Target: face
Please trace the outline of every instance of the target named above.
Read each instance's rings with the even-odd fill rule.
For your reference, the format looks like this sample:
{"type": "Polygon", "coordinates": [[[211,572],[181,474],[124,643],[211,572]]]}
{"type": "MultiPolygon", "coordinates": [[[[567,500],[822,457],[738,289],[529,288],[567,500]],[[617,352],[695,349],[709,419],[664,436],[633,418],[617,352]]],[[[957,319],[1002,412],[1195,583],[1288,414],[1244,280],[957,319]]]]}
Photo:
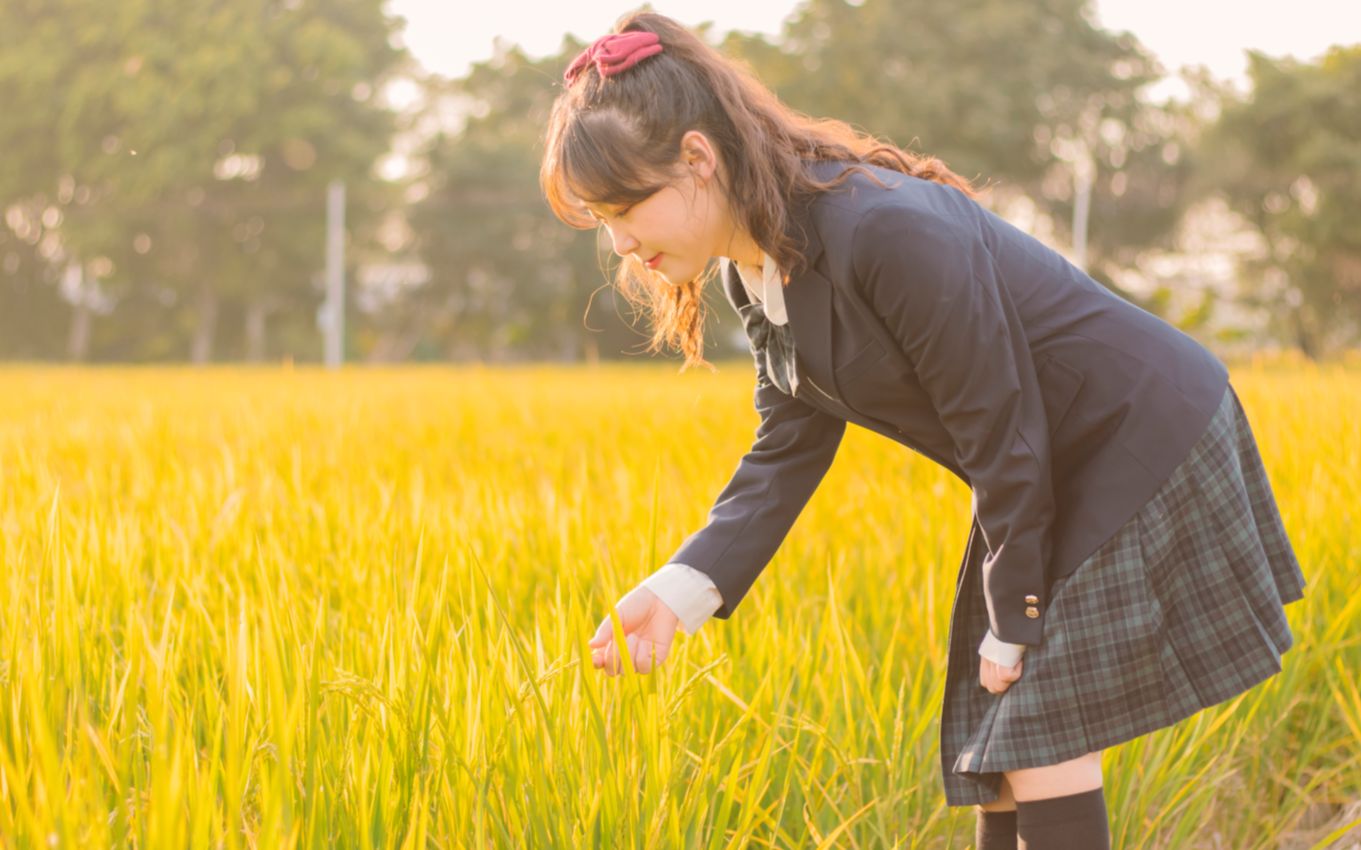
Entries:
{"type": "Polygon", "coordinates": [[[686,283],[701,274],[710,260],[718,256],[735,256],[735,246],[743,244],[732,222],[714,174],[715,161],[704,137],[696,133],[687,135],[683,146],[684,176],[639,202],[628,206],[587,204],[588,211],[608,230],[615,253],[622,257],[631,255],[676,285],[686,283]]]}
{"type": "Polygon", "coordinates": [[[705,215],[705,208],[692,202],[693,193],[686,193],[683,188],[672,183],[632,206],[590,205],[591,213],[608,231],[614,252],[622,258],[631,255],[675,284],[684,283],[701,273],[712,256],[713,235],[709,226],[711,217],[705,215]]]}

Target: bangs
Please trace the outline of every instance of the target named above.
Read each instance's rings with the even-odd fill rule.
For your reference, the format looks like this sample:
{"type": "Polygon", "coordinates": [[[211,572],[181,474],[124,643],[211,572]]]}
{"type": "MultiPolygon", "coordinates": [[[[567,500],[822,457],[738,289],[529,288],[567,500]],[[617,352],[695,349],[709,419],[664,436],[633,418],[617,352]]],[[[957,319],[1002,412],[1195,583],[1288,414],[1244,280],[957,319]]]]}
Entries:
{"type": "Polygon", "coordinates": [[[664,168],[643,155],[623,122],[616,117],[598,114],[578,114],[546,150],[545,195],[556,216],[569,225],[581,229],[594,228],[598,223],[586,209],[586,204],[629,205],[642,201],[670,183],[664,168]]]}

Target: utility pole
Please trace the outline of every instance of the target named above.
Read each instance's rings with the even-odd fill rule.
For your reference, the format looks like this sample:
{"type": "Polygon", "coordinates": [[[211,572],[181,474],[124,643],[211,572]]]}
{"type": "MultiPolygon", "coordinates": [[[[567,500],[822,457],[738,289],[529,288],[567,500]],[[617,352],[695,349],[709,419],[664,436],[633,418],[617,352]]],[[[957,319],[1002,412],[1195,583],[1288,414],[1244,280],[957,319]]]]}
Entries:
{"type": "Polygon", "coordinates": [[[1082,111],[1075,122],[1077,126],[1068,134],[1061,135],[1050,144],[1055,157],[1070,165],[1073,179],[1072,246],[1070,262],[1086,272],[1088,259],[1088,236],[1091,200],[1097,169],[1095,154],[1100,115],[1100,102],[1091,102],[1082,111]]]}
{"type": "Polygon", "coordinates": [[[1082,270],[1087,271],[1087,259],[1088,227],[1090,215],[1090,204],[1096,167],[1088,141],[1084,138],[1077,142],[1077,155],[1073,163],[1075,193],[1072,222],[1073,244],[1073,263],[1082,270]]]}
{"type": "Polygon", "coordinates": [[[326,300],[323,310],[322,322],[325,342],[325,364],[330,369],[339,368],[343,361],[345,284],[344,279],[345,183],[334,179],[328,186],[327,197],[326,251],[326,300]]]}

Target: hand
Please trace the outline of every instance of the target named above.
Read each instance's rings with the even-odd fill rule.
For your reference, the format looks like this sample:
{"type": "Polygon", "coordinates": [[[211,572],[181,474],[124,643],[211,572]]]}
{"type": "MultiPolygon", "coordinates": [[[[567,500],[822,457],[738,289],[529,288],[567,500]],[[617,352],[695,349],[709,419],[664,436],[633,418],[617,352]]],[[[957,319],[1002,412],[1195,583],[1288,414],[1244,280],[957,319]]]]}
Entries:
{"type": "Polygon", "coordinates": [[[993,694],[1000,694],[1006,691],[1012,683],[1020,678],[1025,658],[1020,659],[1014,667],[1005,667],[985,657],[980,656],[980,684],[993,694]]]}
{"type": "MultiPolygon", "coordinates": [[[[640,586],[631,591],[617,603],[616,608],[626,640],[628,652],[637,673],[649,673],[652,669],[654,650],[657,666],[661,665],[669,653],[679,622],[678,618],[650,589],[640,586]]],[[[616,676],[624,669],[616,648],[610,618],[606,616],[588,643],[593,649],[592,656],[593,666],[598,669],[604,667],[607,675],[616,676]]]]}

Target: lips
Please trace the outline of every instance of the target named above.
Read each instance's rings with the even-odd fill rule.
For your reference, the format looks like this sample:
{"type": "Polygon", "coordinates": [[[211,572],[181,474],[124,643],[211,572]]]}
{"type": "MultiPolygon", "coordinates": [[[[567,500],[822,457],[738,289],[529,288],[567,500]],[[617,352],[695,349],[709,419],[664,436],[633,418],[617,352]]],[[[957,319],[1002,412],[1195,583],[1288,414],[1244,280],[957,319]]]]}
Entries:
{"type": "Polygon", "coordinates": [[[659,252],[658,254],[645,262],[645,265],[650,269],[656,269],[660,263],[663,254],[659,252]]]}

